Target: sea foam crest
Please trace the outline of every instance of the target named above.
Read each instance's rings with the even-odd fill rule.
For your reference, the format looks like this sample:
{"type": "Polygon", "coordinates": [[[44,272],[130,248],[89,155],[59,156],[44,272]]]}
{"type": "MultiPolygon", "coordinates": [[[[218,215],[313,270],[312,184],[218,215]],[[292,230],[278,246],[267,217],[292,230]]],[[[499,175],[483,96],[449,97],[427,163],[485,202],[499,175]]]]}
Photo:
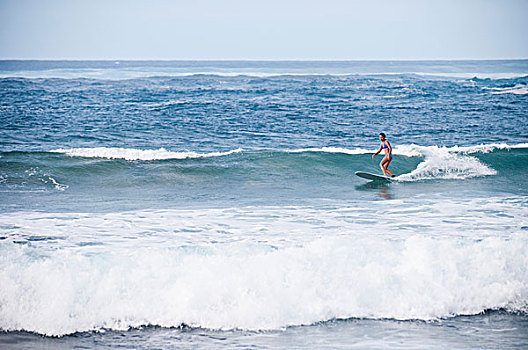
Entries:
{"type": "Polygon", "coordinates": [[[410,173],[399,175],[397,179],[401,181],[409,181],[433,179],[462,179],[481,176],[494,175],[498,172],[481,162],[475,157],[467,155],[468,153],[485,152],[489,152],[496,148],[496,146],[466,147],[464,148],[455,147],[451,148],[434,146],[403,145],[397,147],[394,153],[410,156],[422,156],[426,158],[410,173]]]}
{"type": "MultiPolygon", "coordinates": [[[[492,144],[485,144],[469,146],[453,146],[449,147],[433,146],[422,146],[414,144],[406,144],[398,145],[393,148],[393,154],[398,155],[402,155],[410,157],[417,156],[423,156],[429,153],[433,153],[438,150],[445,150],[451,153],[486,153],[491,152],[497,149],[511,149],[528,148],[528,143],[522,143],[511,145],[504,143],[494,143],[492,144]]],[[[288,150],[286,152],[294,153],[311,152],[333,153],[354,154],[365,154],[377,152],[377,149],[371,149],[359,148],[351,149],[339,147],[312,147],[310,148],[303,148],[288,150]]]]}
{"type": "Polygon", "coordinates": [[[516,84],[515,86],[511,87],[484,87],[484,89],[489,90],[493,94],[510,94],[524,95],[528,94],[528,85],[524,84],[516,84]]]}
{"type": "Polygon", "coordinates": [[[361,148],[350,149],[338,147],[322,147],[320,148],[304,148],[288,150],[287,152],[292,153],[316,152],[331,153],[354,154],[362,154],[371,153],[375,152],[375,151],[363,149],[361,148]]]}
{"type": "Polygon", "coordinates": [[[153,160],[176,159],[198,158],[209,157],[217,157],[231,154],[241,152],[241,148],[236,149],[225,152],[221,152],[199,153],[191,151],[183,152],[179,152],[167,151],[166,149],[162,148],[155,150],[144,150],[128,148],[118,148],[98,147],[94,148],[85,148],[55,149],[50,152],[63,153],[71,156],[115,159],[136,160],[153,160]]]}
{"type": "Polygon", "coordinates": [[[509,145],[504,143],[494,143],[469,146],[454,146],[450,147],[428,146],[421,146],[413,144],[396,146],[393,154],[399,154],[407,156],[418,156],[425,157],[424,161],[419,164],[416,169],[409,173],[398,176],[397,179],[401,181],[409,181],[433,179],[462,179],[481,176],[495,175],[498,172],[484,164],[478,159],[470,154],[493,152],[495,150],[504,150],[528,148],[528,143],[522,143],[513,145],[509,145]]]}
{"type": "Polygon", "coordinates": [[[125,329],[149,324],[175,328],[183,323],[191,326],[218,329],[239,329],[262,330],[279,329],[291,325],[310,324],[331,319],[364,318],[420,319],[429,320],[463,314],[477,314],[489,309],[505,308],[512,311],[526,312],[528,303],[528,242],[526,237],[518,236],[508,240],[492,237],[477,241],[449,238],[436,239],[420,236],[410,236],[397,241],[367,236],[363,237],[319,239],[301,246],[262,252],[235,245],[216,246],[206,250],[172,249],[139,247],[129,250],[97,250],[86,255],[80,250],[56,250],[49,253],[37,252],[34,247],[15,244],[9,240],[0,241],[0,328],[4,330],[24,330],[52,336],[102,329],[125,329]]]}

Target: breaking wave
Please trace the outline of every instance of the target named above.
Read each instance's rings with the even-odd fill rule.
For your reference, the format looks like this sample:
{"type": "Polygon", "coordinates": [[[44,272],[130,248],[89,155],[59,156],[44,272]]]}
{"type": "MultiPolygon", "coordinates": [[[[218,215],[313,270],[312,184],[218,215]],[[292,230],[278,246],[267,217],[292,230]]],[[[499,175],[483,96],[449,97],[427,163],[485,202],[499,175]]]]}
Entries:
{"type": "Polygon", "coordinates": [[[522,237],[506,240],[491,238],[475,241],[440,239],[412,236],[397,241],[368,237],[320,239],[301,246],[266,250],[232,244],[221,247],[172,249],[136,247],[132,250],[97,250],[84,254],[79,250],[58,250],[49,255],[39,253],[29,246],[18,246],[5,240],[1,243],[0,328],[7,331],[24,330],[51,336],[58,336],[79,332],[106,329],[123,330],[144,325],[176,327],[182,324],[213,329],[272,330],[294,325],[304,325],[331,319],[364,318],[414,319],[431,320],[465,314],[477,314],[489,309],[505,308],[515,312],[526,312],[528,303],[528,254],[528,241],[522,237]]]}
{"type": "Polygon", "coordinates": [[[193,151],[181,152],[168,151],[163,148],[155,150],[146,150],[122,148],[95,147],[97,148],[85,148],[55,149],[50,152],[63,153],[71,156],[82,157],[116,159],[135,160],[152,160],[175,159],[199,158],[210,157],[218,157],[240,152],[243,150],[239,148],[225,152],[198,153],[193,151]]]}

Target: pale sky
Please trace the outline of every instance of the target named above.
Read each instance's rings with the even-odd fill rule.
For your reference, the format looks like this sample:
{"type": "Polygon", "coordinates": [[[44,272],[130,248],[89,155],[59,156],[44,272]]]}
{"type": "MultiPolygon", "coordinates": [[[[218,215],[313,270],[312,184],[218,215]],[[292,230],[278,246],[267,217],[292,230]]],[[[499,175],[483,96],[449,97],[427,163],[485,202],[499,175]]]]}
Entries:
{"type": "Polygon", "coordinates": [[[0,0],[0,59],[272,59],[289,60],[332,59],[336,60],[387,59],[477,59],[528,58],[528,0],[319,0],[266,0],[262,1],[240,0],[151,0],[147,1],[115,0],[0,0]]]}

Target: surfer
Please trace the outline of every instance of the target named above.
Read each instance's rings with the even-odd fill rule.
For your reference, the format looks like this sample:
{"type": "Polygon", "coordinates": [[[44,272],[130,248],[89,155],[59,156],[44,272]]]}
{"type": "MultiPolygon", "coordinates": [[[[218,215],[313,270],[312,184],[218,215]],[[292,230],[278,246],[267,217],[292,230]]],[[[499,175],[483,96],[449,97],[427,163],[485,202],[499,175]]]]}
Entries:
{"type": "Polygon", "coordinates": [[[386,177],[388,173],[391,177],[395,177],[391,171],[387,169],[392,159],[392,148],[388,140],[386,140],[386,136],[384,133],[380,133],[379,138],[381,142],[380,146],[376,153],[372,155],[372,159],[373,158],[378,154],[380,153],[383,148],[385,151],[385,155],[380,163],[380,167],[382,171],[386,177]]]}

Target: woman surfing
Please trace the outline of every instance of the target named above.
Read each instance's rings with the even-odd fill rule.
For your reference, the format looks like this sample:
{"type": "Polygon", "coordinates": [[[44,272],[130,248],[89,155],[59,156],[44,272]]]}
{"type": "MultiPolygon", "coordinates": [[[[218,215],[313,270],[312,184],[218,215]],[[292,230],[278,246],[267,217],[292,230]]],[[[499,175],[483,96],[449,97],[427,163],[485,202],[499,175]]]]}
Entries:
{"type": "Polygon", "coordinates": [[[392,177],[395,177],[391,171],[387,169],[392,159],[392,148],[388,140],[386,140],[386,136],[384,133],[380,133],[379,138],[381,142],[380,146],[376,153],[373,154],[372,157],[373,158],[378,154],[380,153],[382,149],[385,151],[385,155],[380,163],[380,169],[381,167],[383,173],[387,178],[388,174],[392,177]]]}

